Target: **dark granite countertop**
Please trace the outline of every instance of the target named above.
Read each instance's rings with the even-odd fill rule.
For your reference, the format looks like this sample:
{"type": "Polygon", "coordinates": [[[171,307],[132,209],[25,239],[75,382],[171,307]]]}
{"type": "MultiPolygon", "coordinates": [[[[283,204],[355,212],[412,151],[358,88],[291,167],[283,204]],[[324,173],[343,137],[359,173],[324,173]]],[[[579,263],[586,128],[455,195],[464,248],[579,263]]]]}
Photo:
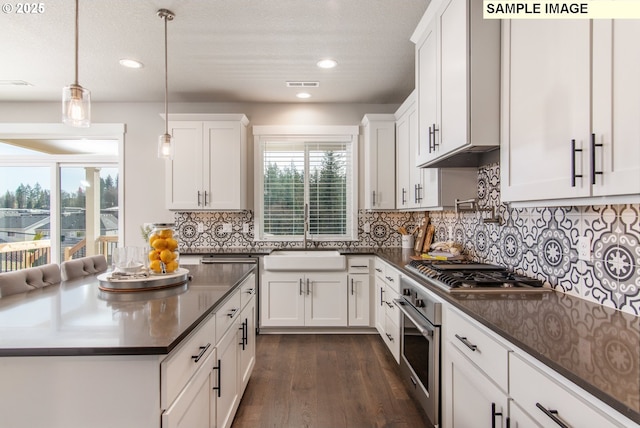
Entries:
{"type": "Polygon", "coordinates": [[[470,294],[465,297],[457,297],[446,292],[404,269],[413,254],[411,250],[389,249],[374,252],[379,256],[417,281],[444,300],[461,310],[491,330],[600,399],[633,421],[640,423],[640,317],[600,305],[560,292],[551,292],[538,295],[522,295],[470,294]]]}
{"type": "Polygon", "coordinates": [[[104,355],[167,354],[182,340],[213,310],[255,269],[255,264],[223,264],[187,266],[193,279],[185,285],[154,291],[122,292],[105,292],[99,290],[97,276],[91,276],[0,299],[0,356],[104,355]]]}

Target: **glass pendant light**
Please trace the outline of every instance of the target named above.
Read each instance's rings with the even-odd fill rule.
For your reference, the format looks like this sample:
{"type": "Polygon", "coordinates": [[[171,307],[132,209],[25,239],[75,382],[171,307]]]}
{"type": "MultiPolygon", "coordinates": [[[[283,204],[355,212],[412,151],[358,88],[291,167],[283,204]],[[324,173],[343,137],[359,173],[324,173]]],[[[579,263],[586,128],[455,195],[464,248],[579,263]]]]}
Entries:
{"type": "Polygon", "coordinates": [[[157,15],[164,20],[164,25],[165,67],[165,133],[159,137],[158,148],[158,158],[173,159],[174,151],[174,146],[171,135],[168,131],[168,71],[167,38],[167,21],[173,20],[175,16],[172,12],[166,9],[161,9],[157,11],[157,15]]]}
{"type": "Polygon", "coordinates": [[[75,5],[75,79],[74,83],[63,88],[62,109],[62,120],[65,124],[76,127],[89,127],[91,114],[90,109],[90,91],[79,85],[78,80],[78,26],[79,28],[78,0],[76,0],[75,5]]]}

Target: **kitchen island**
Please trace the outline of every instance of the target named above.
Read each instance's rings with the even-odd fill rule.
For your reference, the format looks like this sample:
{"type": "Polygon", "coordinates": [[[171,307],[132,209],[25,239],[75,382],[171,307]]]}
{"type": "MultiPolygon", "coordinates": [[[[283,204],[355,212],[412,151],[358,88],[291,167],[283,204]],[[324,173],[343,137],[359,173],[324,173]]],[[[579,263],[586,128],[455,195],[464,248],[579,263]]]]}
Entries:
{"type": "MultiPolygon", "coordinates": [[[[239,331],[232,328],[233,321],[240,318],[240,309],[249,299],[239,292],[246,289],[252,299],[255,288],[255,265],[230,263],[211,266],[189,266],[191,279],[187,284],[150,292],[104,292],[99,289],[96,275],[0,299],[0,411],[4,426],[13,427],[158,427],[168,425],[165,415],[185,393],[191,381],[198,376],[199,364],[216,363],[216,344],[230,335],[234,345],[239,331]]],[[[243,343],[247,328],[243,325],[243,343]]]]}

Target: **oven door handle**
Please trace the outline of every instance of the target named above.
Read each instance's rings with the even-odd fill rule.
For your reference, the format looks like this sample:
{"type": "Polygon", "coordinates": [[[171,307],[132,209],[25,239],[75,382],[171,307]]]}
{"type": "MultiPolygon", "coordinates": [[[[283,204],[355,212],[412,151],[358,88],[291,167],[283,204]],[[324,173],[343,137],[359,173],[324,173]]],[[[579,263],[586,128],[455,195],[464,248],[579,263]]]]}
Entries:
{"type": "Polygon", "coordinates": [[[420,333],[426,338],[430,338],[434,336],[435,330],[428,322],[421,321],[411,314],[410,315],[409,310],[417,312],[418,311],[410,306],[407,302],[402,299],[394,299],[394,302],[399,309],[415,326],[420,333]]]}

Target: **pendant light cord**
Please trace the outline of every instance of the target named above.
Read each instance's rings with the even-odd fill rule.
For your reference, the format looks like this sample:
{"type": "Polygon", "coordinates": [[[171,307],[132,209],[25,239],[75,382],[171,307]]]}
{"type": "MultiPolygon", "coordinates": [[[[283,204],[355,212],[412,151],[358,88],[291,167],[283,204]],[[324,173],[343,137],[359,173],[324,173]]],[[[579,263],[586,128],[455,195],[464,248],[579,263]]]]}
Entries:
{"type": "Polygon", "coordinates": [[[78,60],[79,40],[78,34],[79,30],[79,0],[76,0],[75,3],[75,85],[78,86],[78,60]]]}
{"type": "Polygon", "coordinates": [[[165,134],[168,134],[168,69],[167,36],[167,18],[166,14],[163,18],[164,22],[164,33],[165,53],[164,51],[165,57],[165,134]]]}

